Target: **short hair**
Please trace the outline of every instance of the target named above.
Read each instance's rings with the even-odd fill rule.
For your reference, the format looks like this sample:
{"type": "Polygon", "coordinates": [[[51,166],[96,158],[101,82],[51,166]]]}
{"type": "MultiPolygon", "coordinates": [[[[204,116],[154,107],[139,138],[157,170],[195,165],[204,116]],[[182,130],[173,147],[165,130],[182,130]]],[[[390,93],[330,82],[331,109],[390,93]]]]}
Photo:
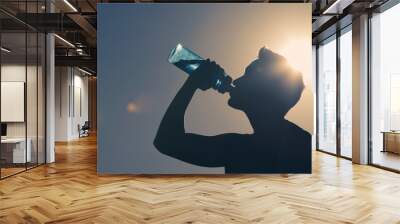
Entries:
{"type": "Polygon", "coordinates": [[[265,66],[269,71],[267,72],[272,73],[268,75],[274,75],[281,76],[277,79],[272,78],[268,81],[280,82],[279,83],[273,83],[274,86],[284,86],[284,89],[277,89],[277,96],[280,102],[284,103],[283,106],[286,114],[300,99],[302,94],[305,87],[301,73],[295,70],[290,66],[285,57],[275,53],[263,46],[258,53],[258,61],[265,66]],[[274,85],[278,84],[280,85],[274,85]]]}

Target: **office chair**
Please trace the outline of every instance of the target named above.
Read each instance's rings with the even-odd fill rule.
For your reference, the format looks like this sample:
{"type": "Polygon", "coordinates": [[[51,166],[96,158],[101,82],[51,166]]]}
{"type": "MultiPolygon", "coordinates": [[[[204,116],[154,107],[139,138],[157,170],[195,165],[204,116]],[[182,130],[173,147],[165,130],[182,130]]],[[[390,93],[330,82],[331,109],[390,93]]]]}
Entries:
{"type": "Polygon", "coordinates": [[[81,127],[78,123],[79,138],[82,137],[87,137],[89,134],[90,124],[89,126],[89,121],[85,121],[85,122],[81,127]]]}

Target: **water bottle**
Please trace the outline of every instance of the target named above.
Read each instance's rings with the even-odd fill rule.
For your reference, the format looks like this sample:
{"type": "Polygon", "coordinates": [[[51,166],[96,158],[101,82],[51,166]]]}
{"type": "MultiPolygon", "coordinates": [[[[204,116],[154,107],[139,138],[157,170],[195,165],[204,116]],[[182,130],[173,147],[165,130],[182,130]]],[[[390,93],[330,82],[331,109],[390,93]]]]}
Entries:
{"type": "MultiPolygon", "coordinates": [[[[200,62],[206,60],[201,57],[189,49],[184,47],[180,43],[174,48],[172,49],[169,55],[168,59],[169,63],[173,64],[177,67],[185,72],[189,75],[193,74],[193,73],[200,65],[202,63],[200,62]]],[[[224,93],[230,91],[233,87],[231,83],[231,79],[228,75],[224,73],[225,74],[211,74],[216,78],[213,82],[212,88],[220,92],[220,93],[224,93]]]]}

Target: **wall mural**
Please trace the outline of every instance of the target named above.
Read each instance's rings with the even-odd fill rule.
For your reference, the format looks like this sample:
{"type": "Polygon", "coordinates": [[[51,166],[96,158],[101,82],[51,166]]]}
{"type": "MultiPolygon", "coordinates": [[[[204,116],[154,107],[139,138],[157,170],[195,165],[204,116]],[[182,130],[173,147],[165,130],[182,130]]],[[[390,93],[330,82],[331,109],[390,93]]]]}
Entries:
{"type": "Polygon", "coordinates": [[[141,4],[137,5],[101,4],[99,11],[99,112],[98,173],[172,174],[203,173],[311,173],[311,161],[313,125],[313,93],[311,81],[311,9],[309,4],[292,6],[288,4],[141,4]],[[124,24],[119,28],[111,24],[124,24]]]}

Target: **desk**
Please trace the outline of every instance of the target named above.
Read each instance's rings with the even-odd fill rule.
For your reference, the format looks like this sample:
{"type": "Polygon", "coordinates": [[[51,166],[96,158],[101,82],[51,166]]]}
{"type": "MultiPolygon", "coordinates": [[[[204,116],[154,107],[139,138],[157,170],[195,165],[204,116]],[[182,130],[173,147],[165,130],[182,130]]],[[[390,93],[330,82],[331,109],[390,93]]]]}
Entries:
{"type": "Polygon", "coordinates": [[[385,131],[380,133],[383,133],[383,148],[382,152],[390,152],[400,154],[400,132],[398,131],[385,131]]]}
{"type": "Polygon", "coordinates": [[[25,150],[25,138],[8,138],[4,139],[1,139],[1,151],[2,159],[5,159],[6,163],[22,163],[31,162],[31,156],[32,158],[31,151],[31,139],[27,138],[27,150],[25,150]]]}

